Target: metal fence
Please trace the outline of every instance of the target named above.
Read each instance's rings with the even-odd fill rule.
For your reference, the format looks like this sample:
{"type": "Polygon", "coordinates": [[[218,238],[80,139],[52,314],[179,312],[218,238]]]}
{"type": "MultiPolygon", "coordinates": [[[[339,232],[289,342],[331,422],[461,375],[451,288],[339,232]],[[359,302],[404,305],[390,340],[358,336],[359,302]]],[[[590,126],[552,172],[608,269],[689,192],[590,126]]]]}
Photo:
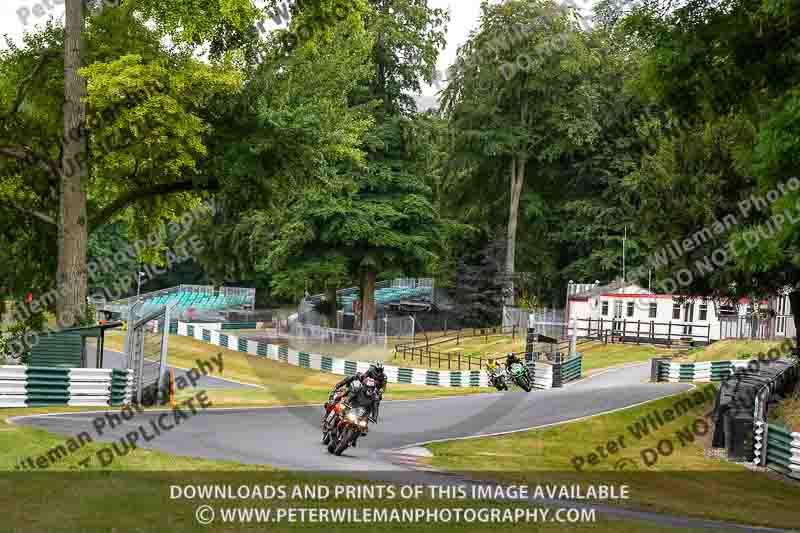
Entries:
{"type": "Polygon", "coordinates": [[[440,369],[457,370],[465,370],[480,369],[488,361],[494,359],[480,355],[471,355],[459,350],[449,352],[439,351],[447,345],[459,346],[461,342],[470,339],[483,338],[487,343],[490,337],[499,336],[510,336],[514,339],[521,335],[525,336],[525,329],[521,329],[516,326],[506,327],[483,328],[473,328],[457,330],[441,336],[415,340],[411,342],[396,344],[395,349],[395,359],[400,359],[412,362],[427,363],[432,369],[434,364],[440,369]]]}
{"type": "Polygon", "coordinates": [[[300,323],[299,321],[294,321],[289,323],[289,335],[290,339],[306,342],[331,344],[385,345],[386,339],[384,335],[368,332],[323,327],[319,326],[300,323]]]}
{"type": "Polygon", "coordinates": [[[513,325],[523,329],[527,328],[530,320],[539,323],[558,323],[565,324],[565,311],[560,309],[547,308],[525,309],[527,308],[511,307],[505,306],[503,309],[503,327],[509,327],[513,325]]]}
{"type": "Polygon", "coordinates": [[[698,324],[681,322],[658,322],[654,321],[630,320],[620,318],[604,319],[590,319],[576,319],[578,336],[582,338],[600,340],[604,342],[609,342],[662,344],[669,345],[683,338],[690,338],[694,343],[705,344],[710,343],[711,325],[698,324]]]}
{"type": "Polygon", "coordinates": [[[738,339],[769,339],[774,337],[773,319],[766,318],[731,316],[720,316],[720,339],[727,339],[733,338],[738,339]]]}
{"type": "Polygon", "coordinates": [[[129,310],[125,342],[126,368],[134,370],[134,401],[141,404],[146,391],[152,388],[162,392],[168,383],[168,370],[167,363],[170,313],[174,308],[174,304],[169,308],[165,306],[146,314],[142,312],[143,301],[133,305],[129,310]]]}

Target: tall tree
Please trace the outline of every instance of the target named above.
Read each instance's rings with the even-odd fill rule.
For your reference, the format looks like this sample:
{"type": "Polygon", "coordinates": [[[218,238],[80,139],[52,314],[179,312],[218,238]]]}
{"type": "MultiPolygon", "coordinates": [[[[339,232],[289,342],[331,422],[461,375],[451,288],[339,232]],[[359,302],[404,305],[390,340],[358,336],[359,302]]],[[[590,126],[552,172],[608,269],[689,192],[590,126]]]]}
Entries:
{"type": "Polygon", "coordinates": [[[86,108],[83,99],[86,95],[86,84],[79,72],[83,64],[83,38],[84,20],[82,0],[67,0],[65,4],[63,140],[58,218],[58,262],[56,282],[60,294],[56,310],[59,323],[65,327],[77,323],[77,318],[83,318],[86,301],[88,280],[86,267],[88,242],[87,195],[87,152],[86,139],[83,133],[85,129],[86,108]]]}
{"type": "MultiPolygon", "coordinates": [[[[544,0],[515,0],[497,5],[483,4],[479,28],[459,50],[456,68],[451,69],[453,78],[444,92],[444,106],[456,131],[456,154],[465,166],[479,167],[481,161],[489,158],[496,169],[492,174],[505,177],[508,188],[508,218],[505,268],[509,279],[513,279],[520,203],[527,174],[540,177],[546,166],[566,152],[591,144],[597,136],[599,127],[595,114],[596,99],[592,73],[598,62],[597,54],[589,47],[570,13],[559,9],[555,3],[544,0]]],[[[509,290],[508,303],[513,304],[513,290],[509,290]]],[[[476,180],[485,177],[472,170],[476,180]]]]}

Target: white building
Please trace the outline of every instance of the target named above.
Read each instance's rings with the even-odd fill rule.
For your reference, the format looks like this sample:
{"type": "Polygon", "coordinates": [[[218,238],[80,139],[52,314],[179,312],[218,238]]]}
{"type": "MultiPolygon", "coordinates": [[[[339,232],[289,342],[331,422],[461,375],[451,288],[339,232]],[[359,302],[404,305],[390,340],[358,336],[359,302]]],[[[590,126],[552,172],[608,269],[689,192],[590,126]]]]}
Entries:
{"type": "MultiPolygon", "coordinates": [[[[684,337],[691,338],[694,344],[702,345],[719,339],[735,337],[761,338],[785,335],[785,329],[779,335],[776,331],[776,321],[772,318],[759,317],[750,300],[742,298],[734,308],[717,309],[715,303],[709,299],[684,295],[655,294],[634,283],[616,283],[608,285],[569,283],[565,314],[571,321],[576,320],[579,337],[594,336],[602,332],[625,337],[625,341],[668,344],[684,337]]],[[[766,299],[758,305],[760,310],[768,308],[766,299]]]]}

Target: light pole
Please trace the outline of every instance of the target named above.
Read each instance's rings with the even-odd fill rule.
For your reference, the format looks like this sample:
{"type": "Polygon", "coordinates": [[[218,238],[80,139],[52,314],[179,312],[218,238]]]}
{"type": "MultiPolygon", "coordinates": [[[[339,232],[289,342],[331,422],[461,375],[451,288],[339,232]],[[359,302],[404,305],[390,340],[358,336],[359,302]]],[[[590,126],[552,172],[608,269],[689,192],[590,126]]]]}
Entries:
{"type": "Polygon", "coordinates": [[[137,299],[139,298],[140,294],[141,285],[142,277],[146,275],[145,274],[144,272],[139,271],[137,277],[137,299]]]}

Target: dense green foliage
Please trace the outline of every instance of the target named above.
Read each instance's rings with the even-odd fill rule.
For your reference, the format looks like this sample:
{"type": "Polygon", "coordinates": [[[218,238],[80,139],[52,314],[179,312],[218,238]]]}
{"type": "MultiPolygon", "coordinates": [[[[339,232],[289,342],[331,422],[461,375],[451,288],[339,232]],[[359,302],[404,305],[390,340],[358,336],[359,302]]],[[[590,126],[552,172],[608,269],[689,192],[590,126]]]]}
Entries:
{"type": "MultiPolygon", "coordinates": [[[[483,4],[478,27],[459,50],[441,97],[441,113],[417,112],[413,99],[434,73],[449,16],[421,0],[324,0],[293,3],[289,26],[268,33],[256,24],[261,16],[248,0],[207,1],[199,13],[186,3],[136,0],[94,15],[87,21],[85,62],[88,156],[89,259],[114,257],[119,242],[135,240],[211,198],[218,209],[188,230],[138,251],[89,283],[100,288],[144,264],[163,264],[166,253],[192,232],[206,243],[202,253],[147,286],[153,288],[184,282],[234,283],[258,287],[263,302],[272,304],[351,285],[362,287],[366,322],[375,318],[370,296],[377,280],[398,276],[436,276],[438,286],[452,286],[467,301],[483,286],[471,324],[496,315],[512,281],[517,302],[562,306],[566,282],[612,281],[622,276],[622,236],[626,235],[627,279],[645,282],[652,272],[656,290],[709,296],[720,300],[769,295],[800,283],[799,190],[789,190],[763,209],[743,212],[742,203],[782,186],[794,175],[800,151],[799,15],[791,3],[756,0],[690,1],[678,6],[655,0],[621,4],[606,0],[596,5],[593,31],[587,31],[572,12],[549,0],[516,0],[483,4]],[[691,239],[704,228],[736,219],[673,258],[662,253],[667,244],[691,239]],[[481,284],[469,279],[483,271],[481,284]]],[[[62,149],[63,29],[46,25],[0,53],[0,284],[12,300],[53,286],[58,235],[59,174],[53,170],[62,149]]],[[[793,309],[800,314],[800,293],[792,292],[793,309]]]]}

